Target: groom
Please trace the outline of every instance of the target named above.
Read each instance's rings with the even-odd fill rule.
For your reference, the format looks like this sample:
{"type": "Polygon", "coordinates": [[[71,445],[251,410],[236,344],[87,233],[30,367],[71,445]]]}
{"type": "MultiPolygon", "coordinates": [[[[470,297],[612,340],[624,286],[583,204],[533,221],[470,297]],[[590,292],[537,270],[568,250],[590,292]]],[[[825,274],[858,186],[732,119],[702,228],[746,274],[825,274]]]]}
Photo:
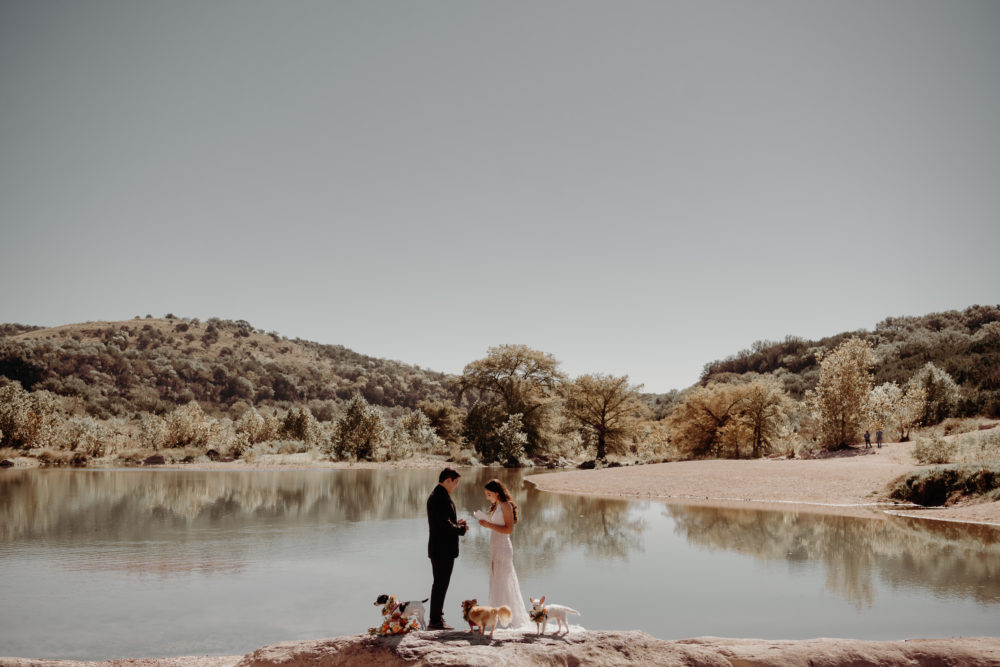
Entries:
{"type": "Polygon", "coordinates": [[[459,554],[459,537],[465,534],[468,527],[465,520],[457,520],[456,508],[450,496],[458,486],[460,475],[455,469],[447,468],[439,474],[439,482],[427,500],[427,512],[429,528],[428,555],[432,563],[433,581],[431,597],[430,619],[427,628],[434,630],[450,630],[454,628],[446,624],[443,618],[444,599],[449,585],[455,559],[459,554]]]}

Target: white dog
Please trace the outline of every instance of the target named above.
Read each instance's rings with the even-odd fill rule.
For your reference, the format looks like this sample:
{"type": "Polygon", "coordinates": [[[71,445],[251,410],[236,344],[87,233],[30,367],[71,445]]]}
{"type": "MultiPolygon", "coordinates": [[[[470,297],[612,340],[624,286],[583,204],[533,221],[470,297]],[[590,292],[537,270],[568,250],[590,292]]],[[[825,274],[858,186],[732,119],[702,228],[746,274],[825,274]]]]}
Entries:
{"type": "Polygon", "coordinates": [[[394,596],[386,594],[381,594],[375,602],[375,606],[383,605],[382,616],[391,616],[393,612],[397,612],[405,619],[415,618],[418,622],[422,630],[426,629],[424,603],[429,599],[397,602],[394,596]]]}
{"type": "Polygon", "coordinates": [[[538,632],[536,634],[543,634],[547,628],[548,619],[555,619],[557,622],[557,634],[561,631],[564,624],[568,634],[569,626],[567,619],[569,613],[580,615],[579,611],[563,605],[545,605],[545,595],[538,600],[529,597],[532,607],[529,616],[535,621],[538,632]]]}

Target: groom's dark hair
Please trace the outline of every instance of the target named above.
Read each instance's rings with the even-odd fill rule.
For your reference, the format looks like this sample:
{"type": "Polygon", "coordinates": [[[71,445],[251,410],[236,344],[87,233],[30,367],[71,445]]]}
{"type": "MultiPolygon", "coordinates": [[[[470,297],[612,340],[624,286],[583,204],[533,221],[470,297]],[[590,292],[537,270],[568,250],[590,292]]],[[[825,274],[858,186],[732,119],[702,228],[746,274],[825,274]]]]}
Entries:
{"type": "Polygon", "coordinates": [[[457,479],[461,476],[457,471],[451,468],[444,468],[439,475],[439,483],[449,480],[457,479]]]}

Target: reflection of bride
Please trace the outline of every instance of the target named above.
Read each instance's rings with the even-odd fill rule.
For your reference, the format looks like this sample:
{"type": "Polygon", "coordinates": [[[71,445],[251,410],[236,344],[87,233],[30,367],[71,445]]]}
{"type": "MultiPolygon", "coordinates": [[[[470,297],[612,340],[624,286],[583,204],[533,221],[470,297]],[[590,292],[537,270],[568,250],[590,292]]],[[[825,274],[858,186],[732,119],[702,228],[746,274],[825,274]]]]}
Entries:
{"type": "Polygon", "coordinates": [[[491,529],[491,562],[489,600],[488,605],[493,606],[507,605],[512,613],[509,627],[518,628],[529,624],[529,619],[521,596],[518,579],[513,564],[513,549],[510,537],[518,520],[518,508],[503,483],[496,479],[492,479],[485,486],[485,496],[491,504],[489,519],[479,518],[480,525],[491,529]]]}

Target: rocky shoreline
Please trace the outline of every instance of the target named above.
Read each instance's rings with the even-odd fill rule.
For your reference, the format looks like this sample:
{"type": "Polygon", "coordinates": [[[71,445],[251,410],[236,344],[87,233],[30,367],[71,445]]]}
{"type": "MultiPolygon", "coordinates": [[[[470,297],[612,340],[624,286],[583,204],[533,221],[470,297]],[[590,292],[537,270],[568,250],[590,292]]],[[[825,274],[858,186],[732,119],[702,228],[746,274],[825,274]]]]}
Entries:
{"type": "Polygon", "coordinates": [[[601,631],[573,630],[570,634],[537,636],[533,631],[499,631],[493,640],[461,630],[441,632],[415,632],[399,637],[378,638],[364,635],[281,643],[263,647],[244,656],[216,656],[111,660],[102,662],[48,661],[0,657],[0,667],[237,667],[436,666],[454,667],[469,666],[496,667],[528,665],[683,665],[689,667],[757,667],[843,665],[861,666],[906,665],[910,667],[952,665],[967,667],[1000,666],[1000,638],[985,637],[894,641],[865,641],[825,638],[794,641],[705,637],[670,641],[659,639],[639,631],[601,631]]]}

